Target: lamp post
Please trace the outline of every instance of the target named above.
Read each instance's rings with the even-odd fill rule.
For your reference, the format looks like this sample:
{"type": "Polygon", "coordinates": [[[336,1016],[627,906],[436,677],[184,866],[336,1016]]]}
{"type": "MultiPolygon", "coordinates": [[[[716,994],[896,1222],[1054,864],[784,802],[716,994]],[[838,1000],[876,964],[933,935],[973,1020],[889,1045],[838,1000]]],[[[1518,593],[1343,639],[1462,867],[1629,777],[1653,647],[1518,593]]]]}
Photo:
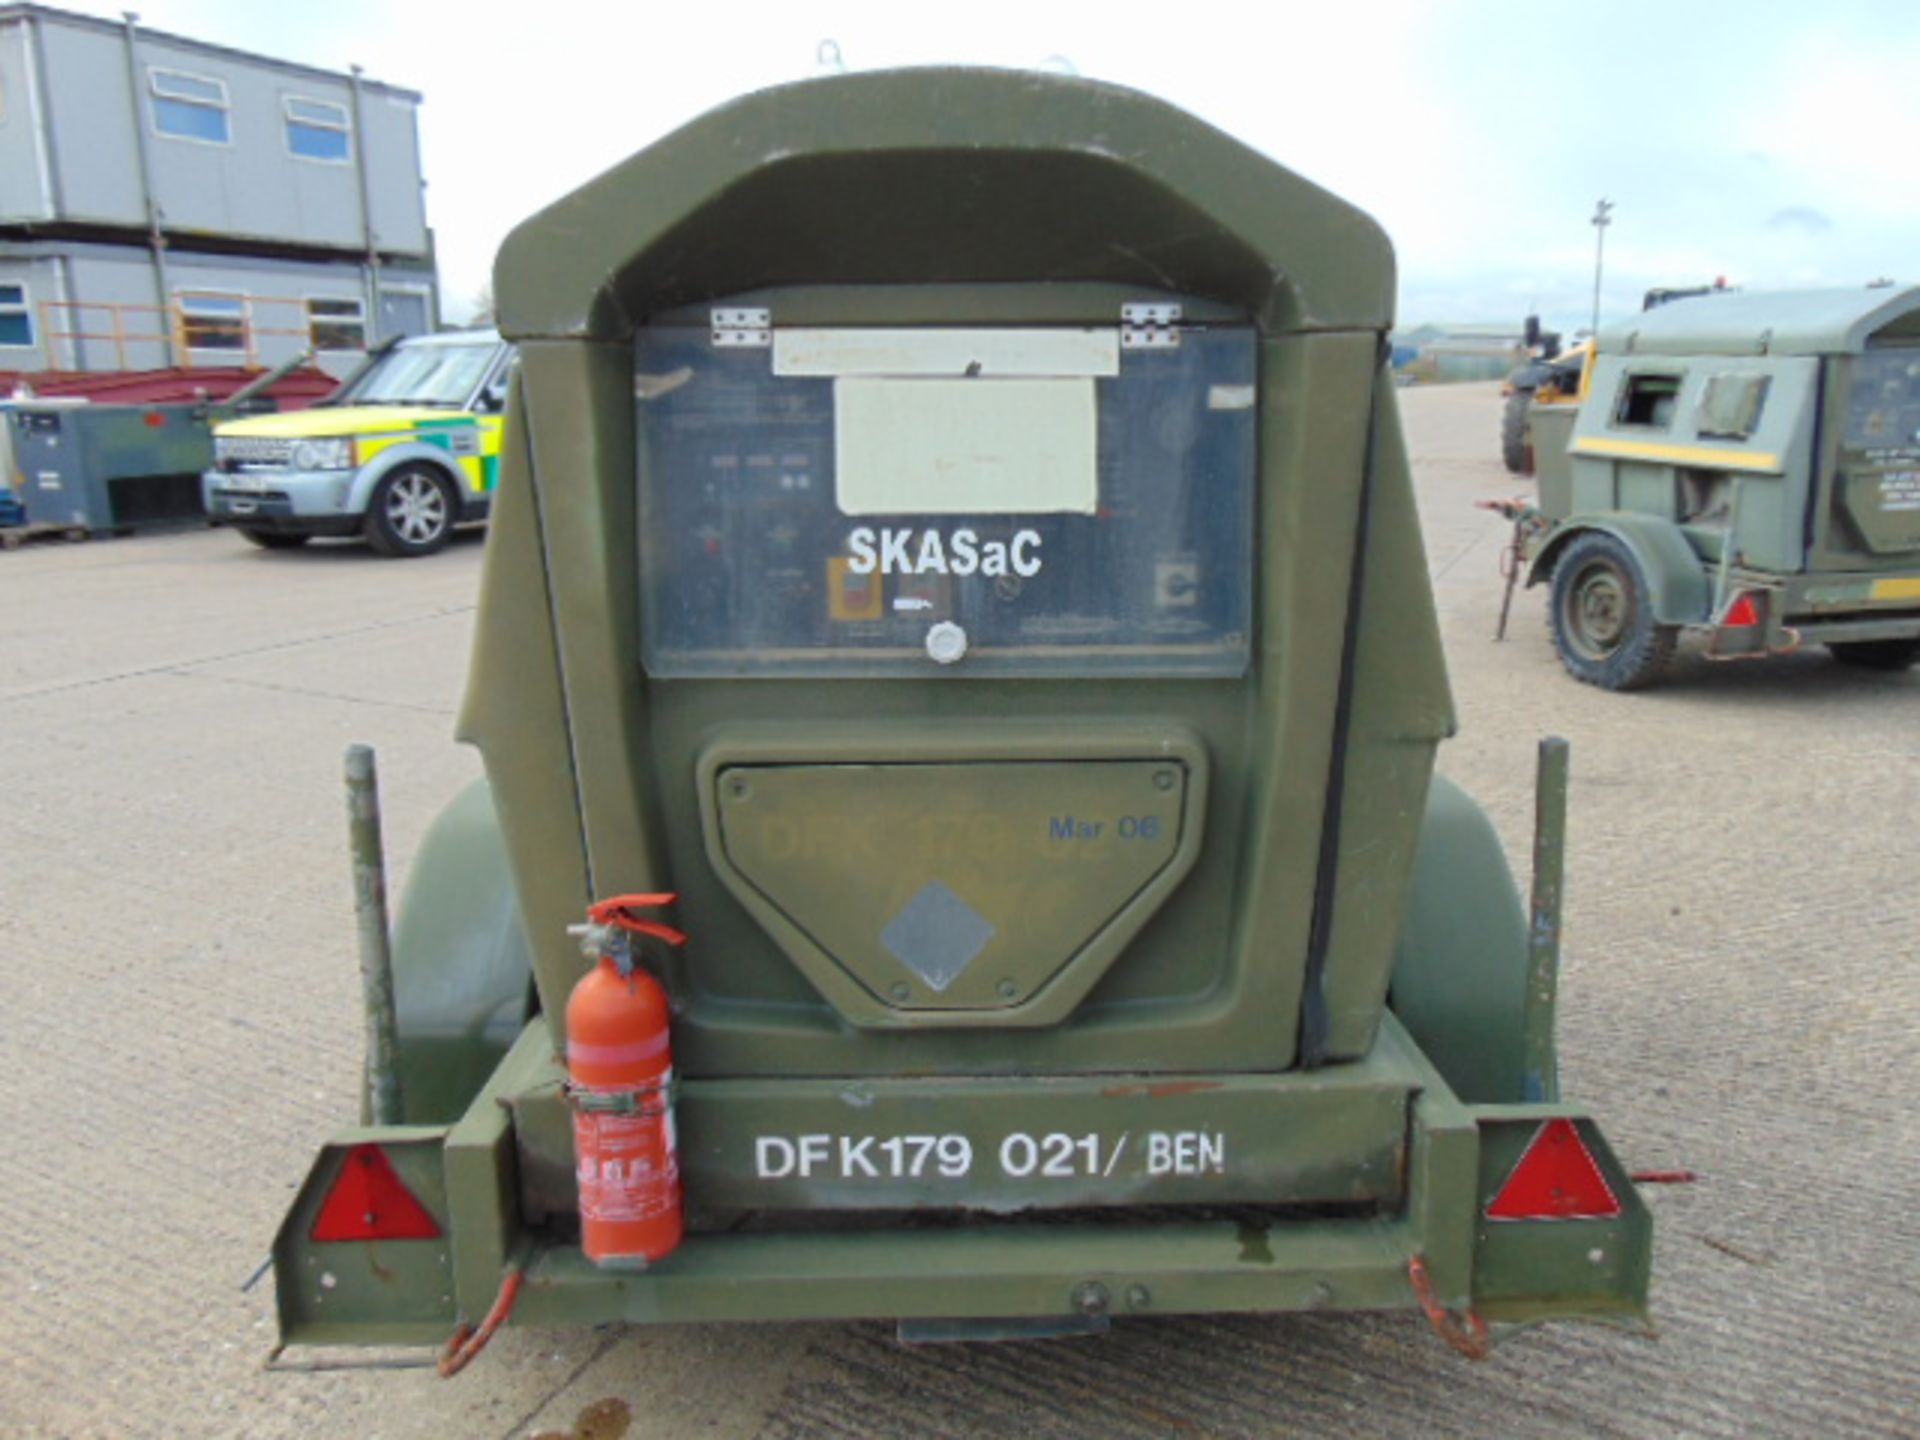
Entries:
{"type": "Polygon", "coordinates": [[[1602,198],[1597,203],[1591,222],[1596,229],[1596,256],[1591,333],[1597,338],[1599,317],[1605,230],[1611,222],[1611,214],[1614,207],[1613,202],[1602,198]]]}

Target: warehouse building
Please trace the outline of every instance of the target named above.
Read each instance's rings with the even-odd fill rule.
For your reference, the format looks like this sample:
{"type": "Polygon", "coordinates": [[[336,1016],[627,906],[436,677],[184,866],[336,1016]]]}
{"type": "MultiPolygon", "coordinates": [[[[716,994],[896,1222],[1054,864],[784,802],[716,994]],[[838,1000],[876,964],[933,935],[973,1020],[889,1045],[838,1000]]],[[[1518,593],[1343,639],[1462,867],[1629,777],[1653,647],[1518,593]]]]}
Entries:
{"type": "Polygon", "coordinates": [[[0,4],[0,371],[90,371],[275,364],[311,347],[324,367],[339,374],[382,338],[434,329],[439,299],[431,238],[424,213],[417,127],[418,93],[362,77],[295,64],[117,22],[72,14],[35,4],[0,4]]]}

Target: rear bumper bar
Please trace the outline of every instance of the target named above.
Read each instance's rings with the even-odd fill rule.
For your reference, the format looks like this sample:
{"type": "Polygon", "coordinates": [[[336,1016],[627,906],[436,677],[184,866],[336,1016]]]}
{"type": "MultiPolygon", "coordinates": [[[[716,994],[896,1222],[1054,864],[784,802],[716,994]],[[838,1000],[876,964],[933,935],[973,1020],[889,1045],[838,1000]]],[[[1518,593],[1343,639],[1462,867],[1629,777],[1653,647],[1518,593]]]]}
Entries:
{"type": "Polygon", "coordinates": [[[347,1132],[323,1150],[274,1247],[283,1343],[432,1342],[488,1311],[509,1268],[526,1270],[511,1323],[536,1326],[809,1319],[969,1319],[1252,1311],[1417,1309],[1409,1262],[1420,1258],[1440,1304],[1496,1322],[1578,1317],[1643,1318],[1652,1233],[1650,1217],[1592,1121],[1563,1105],[1468,1106],[1458,1102],[1390,1014],[1380,1036],[1380,1057],[1403,1070],[1408,1093],[1403,1186],[1394,1204],[1355,1218],[1298,1218],[1275,1211],[1176,1210],[954,1215],[923,1225],[836,1211],[829,1229],[805,1212],[792,1212],[786,1230],[692,1233],[674,1254],[644,1272],[601,1270],[521,1216],[511,1113],[500,1103],[546,1035],[535,1023],[457,1126],[347,1132]],[[1622,1209],[1608,1219],[1490,1221],[1484,1212],[1523,1148],[1548,1118],[1573,1118],[1622,1209]],[[349,1147],[379,1142],[445,1231],[433,1240],[325,1242],[310,1239],[313,1219],[349,1147]]]}
{"type": "Polygon", "coordinates": [[[560,1325],[665,1321],[1034,1317],[1099,1314],[1402,1308],[1413,1304],[1406,1270],[1414,1239],[1405,1221],[1317,1221],[1270,1228],[1222,1221],[1188,1224],[863,1231],[838,1233],[691,1237],[653,1273],[610,1280],[572,1247],[535,1258],[514,1316],[519,1323],[560,1325]]]}

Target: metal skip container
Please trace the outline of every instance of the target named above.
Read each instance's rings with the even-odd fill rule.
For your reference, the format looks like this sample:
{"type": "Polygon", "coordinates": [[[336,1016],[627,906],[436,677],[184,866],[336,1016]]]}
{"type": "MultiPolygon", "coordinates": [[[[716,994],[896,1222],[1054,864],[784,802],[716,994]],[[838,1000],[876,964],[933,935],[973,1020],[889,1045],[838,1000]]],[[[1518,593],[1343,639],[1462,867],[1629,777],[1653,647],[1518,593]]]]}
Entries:
{"type": "Polygon", "coordinates": [[[0,407],[11,445],[19,495],[28,526],[88,533],[111,532],[194,519],[202,515],[198,476],[213,460],[206,406],[198,404],[113,405],[21,400],[0,407]]]}

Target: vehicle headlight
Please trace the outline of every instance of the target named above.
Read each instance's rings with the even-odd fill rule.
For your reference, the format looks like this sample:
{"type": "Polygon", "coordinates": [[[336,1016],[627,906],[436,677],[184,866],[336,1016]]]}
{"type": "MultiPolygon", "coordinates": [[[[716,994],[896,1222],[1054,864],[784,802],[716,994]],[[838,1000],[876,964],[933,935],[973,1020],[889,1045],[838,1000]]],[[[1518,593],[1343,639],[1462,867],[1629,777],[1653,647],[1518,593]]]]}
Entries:
{"type": "Polygon", "coordinates": [[[345,438],[303,440],[296,442],[291,451],[291,461],[294,468],[304,470],[325,470],[350,468],[352,461],[352,442],[345,438]]]}

